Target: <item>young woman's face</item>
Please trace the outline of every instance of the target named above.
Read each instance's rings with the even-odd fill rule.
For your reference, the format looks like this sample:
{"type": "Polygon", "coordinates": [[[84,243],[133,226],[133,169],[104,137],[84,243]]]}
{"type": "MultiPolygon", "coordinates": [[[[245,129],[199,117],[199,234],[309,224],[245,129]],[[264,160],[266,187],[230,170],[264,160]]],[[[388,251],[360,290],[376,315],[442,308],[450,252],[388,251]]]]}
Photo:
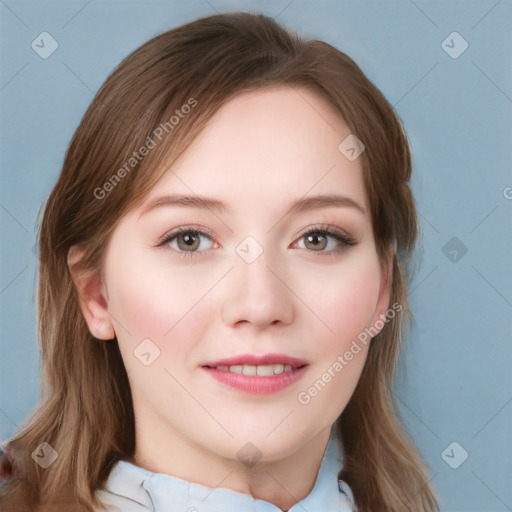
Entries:
{"type": "Polygon", "coordinates": [[[359,158],[350,161],[337,147],[351,132],[324,99],[306,90],[281,87],[242,94],[227,102],[192,146],[152,190],[142,206],[124,216],[109,242],[104,269],[104,294],[131,385],[135,411],[138,445],[157,453],[179,453],[183,445],[228,458],[262,456],[271,460],[290,454],[331,427],[351,397],[365,362],[368,346],[358,341],[358,351],[353,343],[362,332],[373,325],[388,308],[389,289],[377,257],[359,158]]]}

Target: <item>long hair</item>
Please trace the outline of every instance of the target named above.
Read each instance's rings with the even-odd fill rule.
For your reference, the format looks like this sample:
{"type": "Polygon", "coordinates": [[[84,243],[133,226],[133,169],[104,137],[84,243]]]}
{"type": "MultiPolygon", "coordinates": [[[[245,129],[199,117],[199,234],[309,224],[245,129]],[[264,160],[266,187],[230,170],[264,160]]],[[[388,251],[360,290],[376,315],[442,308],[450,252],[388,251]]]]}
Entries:
{"type": "Polygon", "coordinates": [[[66,510],[92,511],[100,507],[94,491],[100,489],[116,461],[134,454],[134,415],[130,387],[117,342],[100,342],[91,335],[81,311],[67,263],[68,250],[75,244],[83,247],[85,268],[101,269],[108,240],[122,216],[140,203],[173,162],[189,147],[218,109],[237,94],[277,86],[311,90],[325,98],[366,148],[360,156],[377,252],[381,263],[392,253],[393,267],[391,303],[398,302],[403,306],[371,342],[366,362],[355,392],[335,425],[346,451],[340,477],[352,487],[357,508],[363,512],[434,511],[438,509],[424,461],[401,422],[392,389],[406,324],[411,320],[406,295],[411,276],[411,258],[418,234],[418,220],[409,182],[412,165],[408,141],[401,122],[392,107],[351,58],[323,41],[302,39],[265,15],[236,12],[201,18],[152,38],[120,63],[100,89],[85,114],[69,145],[59,178],[46,203],[40,224],[37,317],[41,356],[41,403],[15,436],[5,445],[5,457],[12,459],[15,476],[4,485],[0,503],[5,511],[39,511],[67,496],[66,510]],[[45,441],[59,456],[48,468],[42,468],[31,455],[45,441]]]}

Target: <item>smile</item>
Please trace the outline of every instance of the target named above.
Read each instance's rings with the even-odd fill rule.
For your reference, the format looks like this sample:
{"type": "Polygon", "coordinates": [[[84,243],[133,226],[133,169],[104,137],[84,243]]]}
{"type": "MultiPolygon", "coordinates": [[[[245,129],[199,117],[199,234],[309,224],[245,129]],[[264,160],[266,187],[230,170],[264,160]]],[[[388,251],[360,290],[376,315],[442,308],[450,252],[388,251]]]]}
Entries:
{"type": "Polygon", "coordinates": [[[227,366],[225,365],[217,366],[216,369],[233,373],[254,376],[269,376],[282,374],[284,372],[291,372],[293,369],[291,365],[277,364],[271,365],[237,365],[227,366]]]}
{"type": "Polygon", "coordinates": [[[264,395],[277,392],[291,385],[301,378],[309,365],[306,361],[282,354],[274,354],[260,355],[246,354],[205,364],[200,367],[222,385],[229,388],[247,393],[264,395]]]}

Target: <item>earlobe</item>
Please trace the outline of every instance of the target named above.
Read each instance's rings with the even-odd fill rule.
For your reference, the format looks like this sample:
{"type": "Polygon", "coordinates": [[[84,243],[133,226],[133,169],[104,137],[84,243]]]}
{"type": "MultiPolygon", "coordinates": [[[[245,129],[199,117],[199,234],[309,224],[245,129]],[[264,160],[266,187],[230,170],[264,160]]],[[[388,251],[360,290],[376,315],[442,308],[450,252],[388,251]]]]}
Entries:
{"type": "Polygon", "coordinates": [[[108,303],[103,293],[101,276],[98,270],[94,271],[85,267],[83,263],[83,250],[73,245],[69,250],[67,260],[69,270],[76,289],[79,302],[82,313],[91,333],[96,339],[109,340],[115,338],[115,333],[111,319],[108,310],[108,303]]]}

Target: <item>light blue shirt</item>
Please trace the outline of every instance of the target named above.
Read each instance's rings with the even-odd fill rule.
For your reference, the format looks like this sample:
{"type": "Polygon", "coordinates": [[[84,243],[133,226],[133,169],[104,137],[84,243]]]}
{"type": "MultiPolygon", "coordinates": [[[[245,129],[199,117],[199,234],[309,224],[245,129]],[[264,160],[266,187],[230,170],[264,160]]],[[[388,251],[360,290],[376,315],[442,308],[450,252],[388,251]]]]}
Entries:
{"type": "MultiPolygon", "coordinates": [[[[254,498],[250,495],[219,487],[214,489],[165,474],[151,472],[129,462],[120,460],[115,465],[111,471],[103,489],[96,493],[109,512],[247,512],[282,512],[277,506],[269,502],[254,498]]],[[[343,481],[338,481],[337,475],[342,466],[343,456],[343,447],[337,438],[332,434],[323,457],[315,484],[309,495],[288,510],[292,512],[356,512],[352,493],[348,485],[343,481]]]]}

